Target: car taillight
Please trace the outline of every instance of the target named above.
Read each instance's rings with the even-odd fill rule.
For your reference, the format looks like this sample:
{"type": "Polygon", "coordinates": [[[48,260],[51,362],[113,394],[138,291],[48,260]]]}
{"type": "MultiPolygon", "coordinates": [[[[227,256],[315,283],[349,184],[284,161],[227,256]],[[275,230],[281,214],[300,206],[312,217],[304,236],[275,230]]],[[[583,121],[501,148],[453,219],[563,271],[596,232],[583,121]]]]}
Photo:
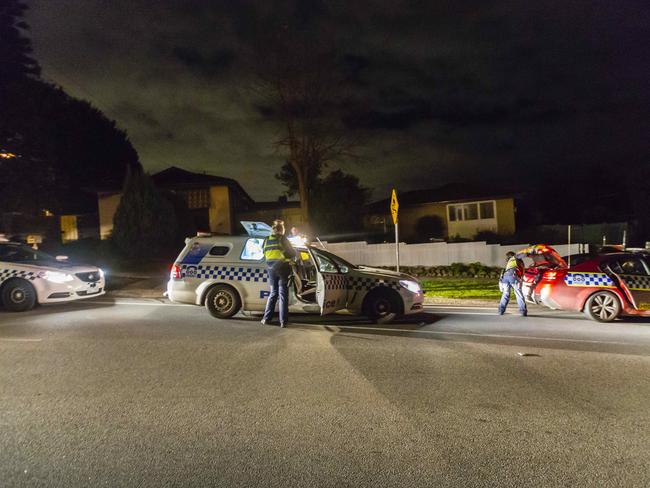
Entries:
{"type": "Polygon", "coordinates": [[[546,271],[544,274],[542,279],[543,281],[552,282],[556,281],[561,280],[566,276],[566,270],[555,270],[551,271],[546,271]]]}
{"type": "Polygon", "coordinates": [[[181,279],[181,267],[175,264],[171,267],[170,273],[170,277],[173,279],[177,280],[181,279]]]}

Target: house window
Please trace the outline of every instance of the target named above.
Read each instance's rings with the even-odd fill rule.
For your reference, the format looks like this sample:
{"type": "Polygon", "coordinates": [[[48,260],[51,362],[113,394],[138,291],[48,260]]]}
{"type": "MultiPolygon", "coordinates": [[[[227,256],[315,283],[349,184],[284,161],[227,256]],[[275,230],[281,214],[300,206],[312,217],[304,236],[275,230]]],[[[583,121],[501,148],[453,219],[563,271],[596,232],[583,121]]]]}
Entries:
{"type": "Polygon", "coordinates": [[[199,189],[197,190],[191,190],[186,193],[187,205],[188,209],[195,209],[210,208],[210,197],[208,189],[199,189]]]}
{"type": "Polygon", "coordinates": [[[488,202],[482,202],[479,204],[480,210],[480,219],[493,219],[495,216],[494,201],[488,202]]]}
{"type": "Polygon", "coordinates": [[[450,222],[495,219],[495,214],[494,201],[488,201],[486,202],[473,202],[461,204],[448,205],[448,214],[450,222]]]}
{"type": "Polygon", "coordinates": [[[478,215],[478,204],[474,203],[469,203],[471,204],[467,204],[463,205],[464,215],[464,220],[476,220],[479,218],[478,215]]]}

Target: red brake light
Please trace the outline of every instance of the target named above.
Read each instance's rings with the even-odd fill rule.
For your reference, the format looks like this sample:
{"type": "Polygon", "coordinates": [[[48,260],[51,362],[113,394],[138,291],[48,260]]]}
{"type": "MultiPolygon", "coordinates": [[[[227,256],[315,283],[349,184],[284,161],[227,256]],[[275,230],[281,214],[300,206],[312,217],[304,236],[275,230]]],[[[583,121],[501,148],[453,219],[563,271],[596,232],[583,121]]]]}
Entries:
{"type": "Polygon", "coordinates": [[[170,277],[173,279],[177,280],[181,279],[181,267],[175,264],[171,266],[170,273],[170,277]]]}
{"type": "Polygon", "coordinates": [[[557,281],[563,279],[566,275],[566,270],[554,270],[550,271],[546,271],[543,276],[542,280],[545,281],[550,282],[557,281]]]}

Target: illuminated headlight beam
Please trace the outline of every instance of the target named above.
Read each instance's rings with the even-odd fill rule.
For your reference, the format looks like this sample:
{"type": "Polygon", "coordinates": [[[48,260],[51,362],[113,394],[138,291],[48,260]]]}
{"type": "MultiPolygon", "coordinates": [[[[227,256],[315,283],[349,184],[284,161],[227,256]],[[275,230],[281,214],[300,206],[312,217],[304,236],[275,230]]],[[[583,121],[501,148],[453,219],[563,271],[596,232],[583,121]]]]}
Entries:
{"type": "Polygon", "coordinates": [[[413,293],[420,293],[423,291],[422,290],[418,282],[410,280],[400,280],[399,282],[401,286],[405,288],[413,293]]]}
{"type": "Polygon", "coordinates": [[[51,282],[60,284],[72,281],[74,280],[73,276],[69,274],[65,273],[50,271],[46,271],[43,277],[46,280],[51,282]]]}

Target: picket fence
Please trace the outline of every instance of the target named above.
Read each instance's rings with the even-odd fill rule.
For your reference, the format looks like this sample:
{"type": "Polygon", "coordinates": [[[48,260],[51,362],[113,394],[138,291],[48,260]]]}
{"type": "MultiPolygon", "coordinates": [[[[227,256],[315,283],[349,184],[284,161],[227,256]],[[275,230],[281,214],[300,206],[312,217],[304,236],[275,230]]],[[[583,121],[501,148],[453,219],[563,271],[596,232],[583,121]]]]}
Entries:
{"type": "MultiPolygon", "coordinates": [[[[490,266],[500,266],[504,264],[505,254],[509,251],[517,252],[530,244],[503,245],[481,242],[441,243],[406,244],[400,243],[400,265],[405,266],[434,266],[449,265],[453,263],[463,263],[467,264],[478,262],[490,266]]],[[[363,241],[355,242],[331,243],[322,243],[327,250],[345,259],[354,264],[372,266],[394,266],[396,259],[394,243],[370,244],[363,241]]],[[[562,256],[577,254],[581,251],[588,252],[588,244],[575,244],[570,246],[566,244],[550,245],[562,256]]]]}

